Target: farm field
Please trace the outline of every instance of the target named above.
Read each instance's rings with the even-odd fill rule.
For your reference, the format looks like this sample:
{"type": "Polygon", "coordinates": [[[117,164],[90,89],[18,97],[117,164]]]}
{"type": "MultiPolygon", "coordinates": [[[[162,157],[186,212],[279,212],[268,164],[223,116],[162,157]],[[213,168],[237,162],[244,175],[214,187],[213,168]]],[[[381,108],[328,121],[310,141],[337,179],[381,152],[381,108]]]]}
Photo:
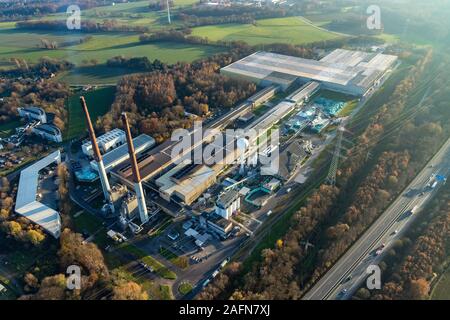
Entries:
{"type": "Polygon", "coordinates": [[[38,61],[41,57],[46,56],[53,58],[65,59],[71,62],[80,65],[83,61],[95,59],[99,63],[105,63],[109,58],[120,55],[129,56],[146,56],[151,60],[158,59],[167,63],[174,63],[178,61],[191,61],[217,52],[221,49],[209,46],[201,46],[178,43],[167,43],[143,44],[139,43],[138,34],[120,33],[106,33],[94,34],[90,40],[84,43],[60,48],[53,50],[47,50],[38,47],[41,38],[51,41],[55,41],[59,44],[76,41],[89,34],[85,34],[66,32],[56,32],[52,33],[42,32],[28,32],[23,30],[13,29],[0,29],[0,61],[6,61],[15,57],[19,57],[32,62],[38,61]],[[22,46],[17,46],[18,42],[22,46]]]}
{"type": "MultiPolygon", "coordinates": [[[[162,29],[168,26],[167,17],[167,13],[165,10],[159,11],[151,11],[149,8],[149,1],[135,1],[137,2],[122,3],[118,3],[113,6],[101,6],[81,11],[82,18],[100,22],[106,19],[115,19],[120,24],[126,24],[136,26],[144,26],[148,27],[152,30],[162,29]]],[[[197,0],[179,0],[174,2],[175,7],[171,8],[172,13],[176,12],[178,8],[188,6],[198,2],[197,0]]],[[[61,20],[66,19],[68,15],[65,13],[57,13],[39,18],[43,20],[61,20]]],[[[175,18],[172,21],[171,27],[177,26],[177,22],[175,18]]]]}
{"type": "Polygon", "coordinates": [[[91,118],[94,124],[98,117],[103,115],[108,112],[114,98],[115,87],[107,87],[88,92],[76,94],[70,97],[66,102],[69,114],[69,124],[64,138],[67,140],[79,137],[84,132],[86,128],[84,117],[80,106],[79,99],[80,95],[84,95],[89,108],[91,118]]]}
{"type": "Polygon", "coordinates": [[[311,25],[304,21],[299,17],[288,17],[284,18],[278,18],[257,20],[256,26],[251,24],[227,24],[197,27],[192,29],[193,36],[206,37],[211,40],[216,41],[220,40],[227,41],[235,40],[236,41],[244,41],[251,45],[275,43],[279,43],[302,44],[338,38],[339,36],[333,33],[323,30],[311,25]]]}

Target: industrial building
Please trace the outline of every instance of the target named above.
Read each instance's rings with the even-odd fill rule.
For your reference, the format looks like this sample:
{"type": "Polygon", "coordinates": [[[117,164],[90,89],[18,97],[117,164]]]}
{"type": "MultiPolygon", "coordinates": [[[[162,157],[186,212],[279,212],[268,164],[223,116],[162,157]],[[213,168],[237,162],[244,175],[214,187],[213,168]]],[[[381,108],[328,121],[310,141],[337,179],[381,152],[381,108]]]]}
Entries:
{"type": "Polygon", "coordinates": [[[296,90],[285,98],[286,101],[294,103],[298,105],[300,105],[304,103],[304,102],[308,102],[313,95],[318,92],[320,88],[320,84],[318,82],[312,81],[306,84],[300,88],[296,90]]]}
{"type": "Polygon", "coordinates": [[[53,209],[38,201],[37,200],[37,196],[39,172],[53,163],[61,163],[61,152],[58,150],[30,166],[21,171],[15,207],[15,212],[20,215],[39,225],[55,238],[59,238],[61,230],[61,222],[59,213],[53,209]]]}
{"type": "Polygon", "coordinates": [[[42,123],[46,123],[47,121],[47,117],[45,112],[42,108],[32,106],[28,107],[17,108],[19,116],[28,120],[36,120],[41,122],[42,123]]]}
{"type": "Polygon", "coordinates": [[[247,99],[247,101],[252,103],[254,107],[262,104],[266,102],[276,95],[275,94],[279,91],[278,86],[274,85],[271,85],[261,90],[247,99]]]}
{"type": "Polygon", "coordinates": [[[216,202],[215,211],[217,215],[222,217],[228,221],[232,216],[234,214],[240,209],[240,196],[237,190],[230,189],[224,193],[220,194],[216,202]]]}
{"type": "Polygon", "coordinates": [[[190,161],[184,161],[179,164],[156,180],[155,183],[159,188],[160,196],[167,201],[169,201],[174,198],[188,205],[189,205],[199,198],[202,193],[216,182],[216,172],[211,168],[205,165],[197,164],[191,164],[190,161]]]}
{"type": "MultiPolygon", "coordinates": [[[[116,128],[104,134],[97,138],[97,142],[99,147],[102,154],[106,153],[111,150],[118,147],[126,142],[126,136],[124,131],[120,129],[116,128]]],[[[94,154],[93,152],[92,145],[91,141],[86,141],[82,146],[82,150],[84,154],[92,158],[94,154]]]]}
{"type": "Polygon", "coordinates": [[[45,123],[32,128],[32,132],[43,139],[57,143],[62,142],[62,134],[60,129],[56,126],[52,124],[47,124],[45,123]]]}
{"type": "MultiPolygon", "coordinates": [[[[103,155],[103,160],[106,172],[110,172],[114,168],[125,162],[129,159],[129,155],[126,144],[123,144],[118,147],[110,151],[103,155]]],[[[142,134],[132,139],[135,150],[137,154],[141,153],[149,149],[155,145],[155,140],[151,137],[145,134],[142,134]]],[[[96,161],[92,160],[91,163],[91,167],[96,170],[98,170],[96,161]]],[[[129,170],[131,175],[131,166],[128,162],[125,166],[129,170]]]]}
{"type": "Polygon", "coordinates": [[[322,88],[352,95],[363,96],[391,69],[397,60],[396,56],[377,53],[369,53],[340,49],[336,49],[319,61],[260,51],[252,54],[221,69],[222,74],[252,81],[262,86],[277,85],[285,90],[296,81],[304,82],[315,81],[321,84],[322,88]]]}
{"type": "Polygon", "coordinates": [[[231,221],[224,218],[219,215],[213,213],[209,213],[205,218],[206,218],[206,226],[223,237],[225,237],[231,232],[233,228],[233,224],[231,221]]]}

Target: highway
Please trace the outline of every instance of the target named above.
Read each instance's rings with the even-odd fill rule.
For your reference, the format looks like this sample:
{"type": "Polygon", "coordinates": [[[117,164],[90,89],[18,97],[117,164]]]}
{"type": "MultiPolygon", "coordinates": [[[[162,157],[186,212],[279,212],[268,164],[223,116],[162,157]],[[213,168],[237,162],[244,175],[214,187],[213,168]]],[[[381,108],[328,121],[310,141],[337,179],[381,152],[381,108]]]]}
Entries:
{"type": "Polygon", "coordinates": [[[384,253],[388,251],[396,239],[404,233],[429,200],[435,195],[442,182],[433,189],[425,189],[434,173],[448,177],[450,169],[450,138],[434,156],[414,179],[405,190],[333,266],[307,293],[302,299],[307,300],[329,300],[338,299],[343,300],[351,298],[352,294],[359,288],[368,275],[365,270],[371,265],[376,265],[382,260],[384,253]],[[384,248],[379,255],[374,254],[384,243],[384,248]],[[416,207],[414,215],[409,211],[416,207]]]}

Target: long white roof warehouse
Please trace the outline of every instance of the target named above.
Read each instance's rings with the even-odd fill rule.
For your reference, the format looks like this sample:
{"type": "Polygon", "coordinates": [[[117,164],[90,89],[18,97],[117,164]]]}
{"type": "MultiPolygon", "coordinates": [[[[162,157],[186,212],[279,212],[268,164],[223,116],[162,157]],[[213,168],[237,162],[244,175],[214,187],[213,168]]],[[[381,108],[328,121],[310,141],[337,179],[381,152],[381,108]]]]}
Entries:
{"type": "Polygon", "coordinates": [[[61,155],[59,150],[58,150],[23,170],[21,171],[15,209],[15,212],[27,218],[33,222],[39,225],[56,238],[59,238],[60,234],[61,224],[59,213],[40,202],[37,201],[37,191],[38,187],[39,171],[55,162],[60,164],[61,160],[61,155]]]}
{"type": "Polygon", "coordinates": [[[257,83],[263,86],[277,84],[286,89],[285,77],[293,77],[304,82],[313,80],[321,83],[324,88],[354,95],[364,95],[375,83],[379,79],[391,68],[397,59],[397,56],[374,53],[370,53],[340,49],[336,49],[319,61],[260,51],[252,54],[221,69],[221,73],[226,75],[240,77],[257,83]]]}

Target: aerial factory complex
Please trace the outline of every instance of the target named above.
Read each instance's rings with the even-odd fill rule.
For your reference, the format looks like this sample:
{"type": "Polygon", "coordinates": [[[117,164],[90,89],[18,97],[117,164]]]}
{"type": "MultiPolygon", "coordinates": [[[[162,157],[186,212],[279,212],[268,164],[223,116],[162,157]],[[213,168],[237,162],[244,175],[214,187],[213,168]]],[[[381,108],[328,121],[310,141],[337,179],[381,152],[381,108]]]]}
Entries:
{"type": "MultiPolygon", "coordinates": [[[[268,201],[290,192],[292,188],[305,182],[311,170],[311,162],[330,141],[321,133],[328,125],[338,125],[344,120],[338,115],[349,101],[363,101],[384,81],[395,66],[397,56],[336,49],[318,61],[265,52],[257,52],[220,69],[221,74],[255,82],[260,90],[224,114],[214,117],[203,124],[204,128],[190,129],[188,139],[191,143],[188,148],[180,148],[181,141],[169,139],[157,145],[154,138],[143,133],[132,138],[126,114],[122,114],[123,126],[96,137],[85,99],[81,97],[81,105],[89,133],[89,139],[82,142],[81,147],[66,158],[75,177],[71,198],[80,206],[108,223],[107,234],[111,242],[123,242],[136,235],[146,233],[151,236],[158,229],[157,236],[149,238],[143,247],[150,254],[161,254],[160,249],[179,257],[187,257],[192,267],[203,271],[190,274],[188,270],[179,271],[178,277],[196,284],[192,294],[197,293],[211,281],[230,259],[232,255],[271,216],[274,201],[268,201]],[[212,154],[201,162],[193,161],[197,152],[201,155],[206,147],[214,148],[214,154],[223,153],[222,161],[214,162],[212,154]],[[347,97],[347,101],[335,101],[322,97],[321,92],[333,91],[347,97]],[[274,143],[268,136],[272,128],[279,128],[281,140],[274,143]],[[229,135],[226,129],[240,129],[241,135],[229,135]],[[271,167],[263,166],[262,161],[268,159],[277,165],[271,167]],[[205,129],[214,129],[215,133],[203,134],[205,129]],[[253,129],[257,136],[245,135],[253,129]],[[179,148],[182,152],[174,154],[179,148]]],[[[39,188],[36,184],[42,168],[60,160],[59,151],[22,171],[16,206],[17,213],[40,225],[56,239],[62,233],[59,213],[38,201],[39,188]]],[[[37,122],[46,122],[46,114],[34,109],[20,111],[35,127],[37,122]]]]}

